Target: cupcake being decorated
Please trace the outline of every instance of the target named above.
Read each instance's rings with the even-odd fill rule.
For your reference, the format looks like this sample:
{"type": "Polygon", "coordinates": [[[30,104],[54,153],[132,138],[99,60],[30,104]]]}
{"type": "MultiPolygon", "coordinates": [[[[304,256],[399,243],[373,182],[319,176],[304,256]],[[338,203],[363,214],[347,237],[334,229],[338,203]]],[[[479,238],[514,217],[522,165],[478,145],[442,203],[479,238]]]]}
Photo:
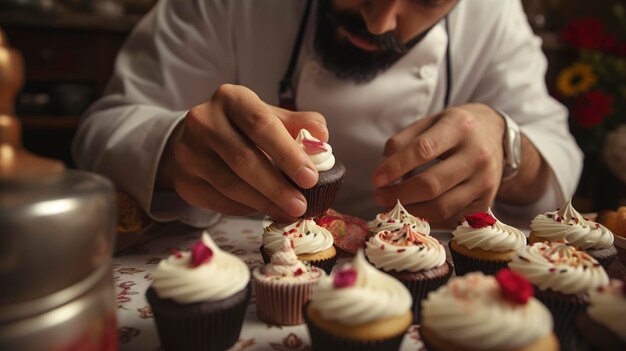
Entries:
{"type": "Polygon", "coordinates": [[[452,234],[453,238],[449,243],[450,252],[454,262],[456,274],[462,275],[472,271],[481,271],[486,274],[493,274],[505,267],[517,250],[526,245],[526,237],[520,230],[500,222],[489,209],[487,212],[481,212],[466,216],[464,221],[456,227],[452,234]]]}
{"type": "Polygon", "coordinates": [[[597,260],[606,269],[608,269],[617,256],[617,250],[614,245],[614,237],[610,230],[598,223],[588,220],[575,210],[570,199],[563,207],[556,211],[546,213],[537,215],[532,221],[530,226],[531,230],[529,237],[529,242],[556,241],[560,241],[564,240],[573,245],[580,250],[584,250],[591,256],[597,260]]]}
{"type": "Polygon", "coordinates": [[[303,217],[308,218],[321,216],[328,209],[332,206],[345,175],[346,169],[344,165],[336,160],[332,152],[332,147],[328,144],[321,141],[312,136],[309,131],[301,128],[295,141],[306,153],[311,159],[319,174],[318,182],[312,188],[306,189],[301,188],[294,183],[307,200],[307,209],[303,217]]]}
{"type": "Polygon", "coordinates": [[[379,213],[372,221],[368,222],[368,226],[370,233],[372,236],[381,231],[392,231],[401,229],[405,224],[409,224],[411,228],[425,235],[430,235],[430,226],[426,219],[417,217],[410,214],[402,205],[398,199],[394,208],[389,211],[379,213]]]}
{"type": "Polygon", "coordinates": [[[293,241],[284,237],[281,249],[273,254],[270,263],[263,267],[257,267],[252,273],[256,297],[257,313],[260,319],[271,324],[282,325],[295,325],[304,323],[302,315],[302,308],[308,300],[312,286],[320,280],[325,274],[323,269],[305,264],[298,259],[293,248],[293,241]]]}
{"type": "Polygon", "coordinates": [[[152,275],[153,283],[146,293],[146,297],[152,308],[162,348],[166,350],[225,350],[237,341],[242,326],[246,308],[250,298],[250,273],[246,264],[238,258],[220,249],[205,231],[200,241],[194,244],[190,252],[179,252],[161,261],[152,275]]]}
{"type": "Polygon", "coordinates": [[[365,254],[372,265],[394,277],[404,284],[412,294],[413,302],[414,323],[419,324],[419,312],[422,300],[429,292],[438,288],[446,283],[452,274],[453,268],[446,260],[445,248],[435,238],[417,231],[415,226],[405,222],[401,228],[380,231],[366,242],[365,254]]]}
{"type": "Polygon", "coordinates": [[[576,324],[579,334],[587,345],[589,350],[617,351],[626,350],[626,283],[622,280],[611,280],[608,286],[600,288],[590,293],[590,303],[586,311],[580,314],[576,319],[576,324]]]}
{"type": "Polygon", "coordinates": [[[352,261],[347,263],[328,277],[324,278],[314,287],[309,304],[305,308],[305,318],[311,339],[312,350],[398,350],[405,332],[412,322],[411,303],[411,296],[405,286],[392,277],[376,269],[367,263],[361,249],[352,261]]]}
{"type": "Polygon", "coordinates": [[[419,331],[428,351],[453,350],[509,350],[546,351],[559,350],[559,344],[552,330],[553,323],[551,315],[547,308],[533,296],[533,287],[524,277],[504,268],[494,276],[485,275],[481,272],[471,272],[462,277],[451,278],[448,284],[429,294],[426,300],[422,301],[422,324],[419,331]]]}
{"type": "Polygon", "coordinates": [[[288,224],[284,224],[275,222],[266,227],[262,235],[262,244],[260,251],[266,264],[269,262],[272,255],[283,247],[284,237],[292,240],[294,244],[294,250],[299,260],[307,262],[314,266],[320,267],[329,274],[337,258],[336,251],[333,245],[333,236],[328,230],[320,226],[313,220],[301,218],[295,222],[288,224]]]}
{"type": "Polygon", "coordinates": [[[577,250],[574,246],[560,242],[545,242],[543,243],[535,243],[520,249],[509,265],[512,270],[525,276],[536,288],[536,296],[551,310],[555,323],[555,331],[564,349],[568,349],[574,338],[574,331],[573,321],[574,317],[585,309],[589,302],[589,293],[608,284],[609,278],[600,264],[585,252],[577,250]]]}

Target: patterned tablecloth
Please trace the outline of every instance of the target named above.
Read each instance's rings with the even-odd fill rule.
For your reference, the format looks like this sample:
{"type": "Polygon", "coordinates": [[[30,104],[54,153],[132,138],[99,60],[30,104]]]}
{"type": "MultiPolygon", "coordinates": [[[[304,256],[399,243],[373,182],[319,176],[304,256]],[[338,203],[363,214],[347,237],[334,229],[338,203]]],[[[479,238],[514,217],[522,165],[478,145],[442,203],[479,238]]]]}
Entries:
{"type": "MultiPolygon", "coordinates": [[[[156,267],[160,260],[168,256],[173,249],[186,250],[201,237],[202,230],[176,224],[160,224],[154,226],[146,235],[144,243],[115,256],[113,260],[113,273],[117,297],[118,324],[121,350],[159,350],[159,342],[151,310],[144,295],[151,282],[150,275],[156,267]]],[[[230,350],[276,350],[280,351],[295,350],[309,350],[309,337],[305,325],[285,327],[266,324],[257,318],[254,293],[246,314],[239,340],[230,350]]],[[[231,217],[224,217],[208,230],[216,243],[224,250],[236,255],[242,259],[252,268],[262,265],[262,259],[258,250],[261,244],[262,220],[258,219],[231,217]]],[[[422,350],[422,344],[419,338],[417,325],[408,329],[400,350],[422,350]]]]}

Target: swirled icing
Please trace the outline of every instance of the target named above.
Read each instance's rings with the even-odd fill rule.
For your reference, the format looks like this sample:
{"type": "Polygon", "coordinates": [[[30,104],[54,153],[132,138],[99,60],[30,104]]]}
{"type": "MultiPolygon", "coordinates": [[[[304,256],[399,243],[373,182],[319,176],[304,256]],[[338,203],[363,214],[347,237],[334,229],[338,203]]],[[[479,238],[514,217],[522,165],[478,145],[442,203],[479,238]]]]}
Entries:
{"type": "Polygon", "coordinates": [[[457,345],[471,345],[473,349],[487,349],[491,350],[512,349],[526,345],[535,341],[551,332],[553,323],[549,310],[532,296],[526,304],[514,304],[503,298],[499,285],[493,276],[486,276],[480,272],[473,272],[461,277],[452,278],[448,284],[429,294],[427,298],[422,303],[422,324],[436,334],[457,345]]]}
{"type": "Polygon", "coordinates": [[[262,236],[262,243],[264,247],[271,255],[280,250],[283,244],[284,237],[291,239],[294,243],[294,250],[296,255],[320,252],[330,248],[333,244],[333,238],[331,233],[326,229],[316,224],[313,220],[307,219],[300,219],[290,224],[278,223],[274,222],[264,229],[262,236]]]}
{"type": "Polygon", "coordinates": [[[379,232],[374,236],[370,238],[366,244],[365,254],[371,263],[376,267],[385,271],[407,271],[414,272],[439,267],[444,264],[446,257],[445,249],[436,238],[421,233],[414,229],[406,222],[401,229],[394,229],[394,231],[384,230],[379,232]]]}
{"type": "Polygon", "coordinates": [[[564,240],[580,249],[600,249],[612,246],[614,241],[613,233],[601,224],[591,221],[585,218],[572,207],[571,198],[563,207],[556,211],[546,213],[537,215],[532,221],[530,226],[534,234],[540,239],[551,241],[555,241],[564,240]]]}
{"type": "Polygon", "coordinates": [[[364,258],[363,251],[359,250],[352,262],[347,263],[329,277],[322,278],[314,288],[311,297],[311,307],[317,310],[324,319],[336,321],[345,325],[358,325],[377,320],[403,315],[411,308],[412,300],[410,293],[404,285],[397,280],[369,265],[364,258]],[[353,286],[337,288],[333,283],[335,275],[343,269],[351,269],[356,271],[356,280],[353,286]]]}
{"type": "Polygon", "coordinates": [[[298,259],[291,245],[292,240],[284,237],[283,244],[280,250],[274,253],[271,257],[271,262],[263,267],[257,267],[253,272],[254,278],[261,280],[276,280],[288,282],[302,282],[316,280],[324,274],[323,270],[305,264],[298,259]]]}
{"type": "Polygon", "coordinates": [[[598,262],[583,251],[577,250],[574,246],[559,242],[533,243],[517,251],[509,265],[511,269],[523,275],[532,283],[541,290],[551,290],[567,294],[583,294],[608,284],[609,279],[605,271],[598,262]]]}
{"type": "Polygon", "coordinates": [[[456,228],[453,232],[454,239],[458,244],[470,249],[478,248],[486,251],[503,252],[514,251],[526,245],[526,236],[519,230],[511,226],[505,224],[495,218],[489,209],[487,213],[496,219],[495,223],[481,228],[474,228],[465,220],[459,225],[456,228]]]}
{"type": "Polygon", "coordinates": [[[590,303],[587,312],[591,319],[607,328],[619,336],[622,340],[626,341],[626,323],[623,318],[626,318],[626,292],[624,288],[624,281],[612,280],[609,285],[599,289],[590,293],[590,303]]]}
{"type": "Polygon", "coordinates": [[[312,161],[318,171],[326,171],[332,169],[335,163],[335,158],[332,152],[332,147],[328,144],[312,136],[309,131],[305,129],[301,129],[298,134],[296,141],[301,148],[305,151],[312,161]],[[313,150],[306,145],[307,142],[311,142],[319,144],[319,146],[313,150]]]}
{"type": "Polygon", "coordinates": [[[191,264],[191,252],[182,252],[171,256],[161,261],[152,275],[152,285],[160,299],[171,299],[180,304],[187,304],[208,301],[216,301],[229,297],[245,288],[249,282],[250,276],[249,268],[245,263],[235,256],[220,249],[212,240],[206,231],[202,235],[201,241],[213,252],[213,259],[194,268],[191,264]]]}
{"type": "Polygon", "coordinates": [[[404,223],[408,223],[412,229],[426,235],[430,235],[430,225],[425,219],[419,218],[412,215],[403,207],[398,199],[394,208],[387,212],[379,213],[373,221],[368,222],[368,229],[373,233],[386,230],[391,231],[402,228],[404,223]]]}

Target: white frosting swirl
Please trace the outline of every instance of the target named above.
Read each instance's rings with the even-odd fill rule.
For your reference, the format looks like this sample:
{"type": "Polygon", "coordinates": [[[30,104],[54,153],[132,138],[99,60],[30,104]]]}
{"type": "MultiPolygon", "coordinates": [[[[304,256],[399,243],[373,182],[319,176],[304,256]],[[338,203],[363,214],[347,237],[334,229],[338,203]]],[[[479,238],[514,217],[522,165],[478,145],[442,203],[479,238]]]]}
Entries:
{"type": "Polygon", "coordinates": [[[511,269],[525,276],[529,281],[542,290],[548,289],[566,294],[583,294],[608,284],[609,279],[605,271],[598,262],[583,251],[580,251],[568,244],[556,242],[546,242],[544,243],[535,243],[520,249],[509,264],[511,269]]]}
{"type": "Polygon", "coordinates": [[[434,333],[460,346],[471,345],[473,349],[487,349],[492,350],[515,349],[531,343],[552,332],[553,321],[549,310],[535,298],[530,298],[526,304],[513,304],[503,298],[499,285],[493,276],[486,276],[480,272],[473,272],[461,277],[452,278],[448,284],[429,294],[427,298],[422,303],[422,324],[434,333]]]}
{"type": "Polygon", "coordinates": [[[284,237],[283,244],[280,250],[274,253],[271,257],[271,262],[263,267],[257,267],[253,272],[254,277],[259,280],[277,280],[285,282],[303,282],[316,280],[324,274],[322,270],[305,264],[298,259],[291,245],[292,241],[284,237]]]}
{"type": "Polygon", "coordinates": [[[614,239],[613,234],[607,228],[602,225],[584,218],[581,214],[574,209],[570,199],[560,210],[537,215],[532,221],[530,226],[533,232],[538,238],[550,241],[555,241],[564,240],[580,249],[600,249],[609,247],[613,245],[614,239]]]}
{"type": "Polygon", "coordinates": [[[265,249],[272,255],[282,247],[284,238],[288,238],[294,241],[294,250],[297,255],[320,252],[330,248],[333,244],[333,236],[328,230],[316,224],[313,220],[300,218],[295,222],[289,224],[273,223],[264,229],[262,236],[262,243],[265,249]]]}
{"type": "Polygon", "coordinates": [[[191,252],[182,252],[177,255],[173,255],[161,261],[152,275],[153,282],[152,286],[161,299],[171,299],[178,303],[185,304],[208,301],[217,301],[229,297],[245,288],[249,282],[250,274],[248,266],[241,260],[235,256],[220,249],[212,240],[207,231],[202,234],[202,242],[214,252],[212,258],[208,263],[204,263],[195,268],[191,266],[191,252]]]}
{"type": "Polygon", "coordinates": [[[626,341],[626,323],[624,319],[626,316],[626,297],[624,291],[624,281],[612,280],[608,286],[597,290],[590,293],[590,305],[587,310],[588,315],[596,322],[604,326],[619,336],[622,340],[626,341]]]}
{"type": "Polygon", "coordinates": [[[411,228],[406,222],[400,231],[381,231],[369,239],[366,245],[365,253],[370,262],[376,267],[385,271],[407,271],[414,272],[439,267],[444,264],[446,257],[445,249],[438,240],[432,237],[421,233],[411,228]]]}
{"type": "Polygon", "coordinates": [[[412,301],[410,293],[404,285],[397,280],[369,265],[364,258],[363,251],[359,250],[352,262],[345,265],[339,270],[335,270],[333,274],[329,277],[322,278],[314,288],[311,297],[311,307],[319,312],[324,319],[333,320],[345,325],[358,325],[373,321],[400,316],[411,309],[412,301]],[[334,287],[333,283],[336,273],[345,268],[356,270],[356,281],[353,286],[340,288],[334,287]]]}
{"type": "Polygon", "coordinates": [[[497,220],[489,208],[487,213],[494,217],[497,221],[492,225],[481,228],[472,228],[466,219],[453,231],[454,240],[459,244],[469,249],[479,248],[486,251],[503,252],[514,251],[526,245],[526,236],[519,230],[503,223],[497,220]]]}
{"type": "Polygon", "coordinates": [[[332,148],[329,144],[322,142],[318,139],[312,136],[309,131],[305,129],[301,129],[298,134],[296,141],[301,148],[305,151],[312,161],[314,165],[318,171],[325,171],[329,170],[334,167],[335,162],[335,158],[332,152],[332,148]],[[322,152],[310,153],[304,142],[305,139],[315,142],[322,143],[323,152],[320,148],[320,150],[322,152]]]}
{"type": "Polygon", "coordinates": [[[430,235],[430,224],[424,219],[419,218],[412,215],[403,207],[398,199],[396,206],[388,212],[379,213],[376,218],[368,223],[368,229],[373,233],[386,230],[391,231],[402,228],[404,223],[411,225],[412,229],[426,235],[430,235]]]}

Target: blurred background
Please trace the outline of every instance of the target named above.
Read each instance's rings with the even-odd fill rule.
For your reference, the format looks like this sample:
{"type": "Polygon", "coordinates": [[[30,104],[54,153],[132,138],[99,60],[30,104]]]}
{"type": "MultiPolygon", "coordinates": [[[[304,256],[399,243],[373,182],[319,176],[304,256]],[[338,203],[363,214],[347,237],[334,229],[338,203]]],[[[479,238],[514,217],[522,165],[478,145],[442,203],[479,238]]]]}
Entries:
{"type": "MultiPolygon", "coordinates": [[[[17,100],[17,114],[24,127],[24,147],[35,153],[61,160],[71,167],[70,145],[80,116],[91,102],[101,94],[111,73],[116,54],[134,25],[159,0],[0,0],[0,26],[7,34],[10,44],[22,53],[26,67],[26,83],[17,100]]],[[[575,206],[583,213],[626,205],[626,19],[622,0],[522,0],[530,22],[537,35],[543,40],[543,48],[550,63],[546,79],[550,93],[570,108],[570,127],[585,154],[585,169],[575,199],[575,206]]]]}

